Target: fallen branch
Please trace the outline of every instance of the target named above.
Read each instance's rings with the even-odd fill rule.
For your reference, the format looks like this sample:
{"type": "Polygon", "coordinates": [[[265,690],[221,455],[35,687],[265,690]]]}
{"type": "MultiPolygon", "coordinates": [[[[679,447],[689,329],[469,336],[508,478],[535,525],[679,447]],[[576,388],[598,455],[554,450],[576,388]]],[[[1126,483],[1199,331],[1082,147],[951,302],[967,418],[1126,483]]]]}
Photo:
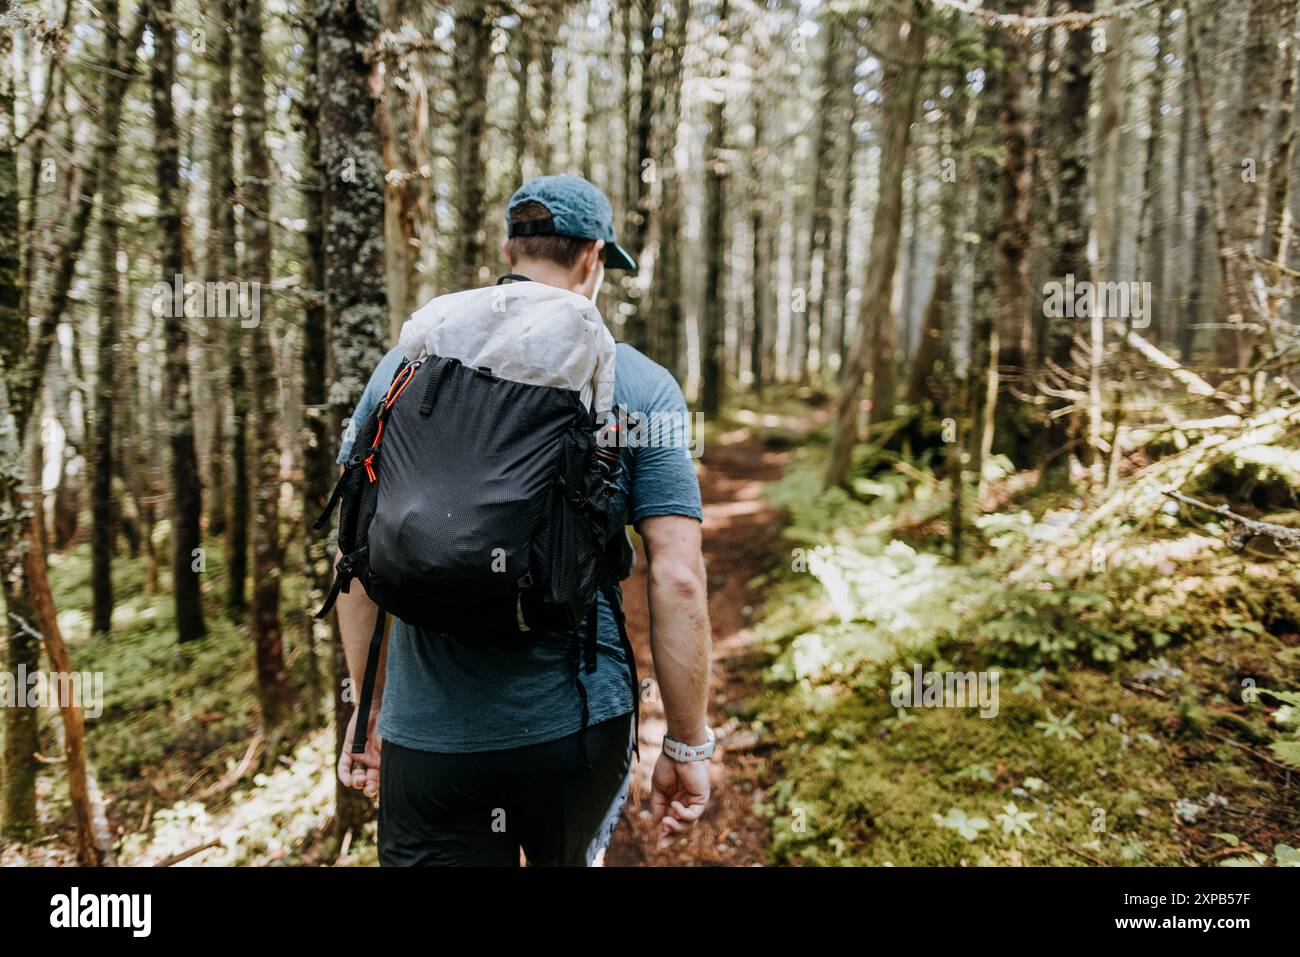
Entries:
{"type": "Polygon", "coordinates": [[[221,846],[220,840],[215,839],[203,844],[172,855],[157,863],[155,866],[160,867],[169,867],[188,859],[206,850],[214,847],[221,846]]]}
{"type": "Polygon", "coordinates": [[[1163,489],[1162,494],[1183,504],[1212,512],[1222,517],[1229,523],[1230,533],[1228,543],[1235,550],[1240,550],[1250,538],[1258,536],[1267,537],[1284,549],[1300,548],[1300,529],[1280,525],[1248,518],[1233,511],[1226,506],[1214,506],[1171,489],[1163,489]]]}
{"type": "Polygon", "coordinates": [[[259,729],[252,738],[239,764],[220,779],[203,790],[196,796],[198,800],[206,800],[229,789],[243,779],[250,769],[254,766],[257,755],[261,749],[264,741],[263,731],[259,729]]]}
{"type": "Polygon", "coordinates": [[[1276,760],[1266,754],[1224,735],[1206,731],[1207,736],[1244,751],[1259,760],[1286,771],[1291,771],[1295,769],[1276,760]]]}
{"type": "Polygon", "coordinates": [[[1240,415],[1245,414],[1246,408],[1232,396],[1217,389],[1134,331],[1130,329],[1125,335],[1125,342],[1155,365],[1168,373],[1176,381],[1185,386],[1190,394],[1202,397],[1215,399],[1232,411],[1240,415]]]}

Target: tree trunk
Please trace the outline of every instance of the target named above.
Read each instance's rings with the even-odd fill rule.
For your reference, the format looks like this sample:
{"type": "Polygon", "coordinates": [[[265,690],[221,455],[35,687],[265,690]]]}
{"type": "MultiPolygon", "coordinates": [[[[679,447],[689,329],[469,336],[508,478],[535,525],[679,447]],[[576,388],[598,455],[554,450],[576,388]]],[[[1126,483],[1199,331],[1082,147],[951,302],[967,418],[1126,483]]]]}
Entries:
{"type": "Polygon", "coordinates": [[[885,54],[882,59],[879,193],[875,210],[863,294],[859,307],[858,330],[843,376],[836,414],[836,428],[825,485],[829,487],[844,483],[857,435],[859,397],[869,355],[873,364],[871,421],[882,421],[893,400],[893,350],[891,295],[897,262],[902,209],[902,178],[909,151],[910,134],[920,82],[926,37],[921,22],[926,9],[920,0],[912,0],[906,17],[891,13],[882,17],[880,33],[885,54]]]}
{"type": "MultiPolygon", "coordinates": [[[[721,88],[715,90],[709,110],[709,128],[705,145],[706,160],[704,225],[701,242],[705,259],[704,296],[701,318],[701,406],[705,416],[714,417],[720,412],[724,397],[726,368],[725,345],[725,295],[723,287],[725,244],[725,197],[724,182],[727,172],[723,153],[725,141],[725,97],[721,88]]],[[[720,0],[718,32],[725,37],[728,32],[728,0],[720,0]]],[[[725,65],[717,64],[715,77],[724,76],[725,65]]]]}
{"type": "MultiPolygon", "coordinates": [[[[904,397],[905,402],[913,412],[926,400],[936,407],[950,389],[940,390],[936,374],[936,363],[949,358],[943,348],[945,337],[956,338],[949,319],[952,311],[954,280],[958,251],[960,214],[965,191],[960,181],[943,179],[938,218],[940,244],[935,265],[933,289],[922,318],[921,330],[904,397]]],[[[941,163],[949,160],[965,165],[961,158],[965,147],[968,104],[968,89],[963,72],[953,78],[953,92],[948,103],[941,163]]]]}
{"type": "MultiPolygon", "coordinates": [[[[1062,52],[1057,95],[1044,145],[1053,152],[1056,200],[1051,217],[1052,243],[1046,258],[1049,278],[1060,283],[1070,274],[1078,278],[1088,276],[1087,246],[1088,242],[1087,197],[1088,171],[1088,112],[1091,90],[1092,39],[1089,30],[1069,30],[1062,52]]],[[[1040,469],[1040,482],[1069,482],[1068,416],[1061,415],[1047,422],[1043,457],[1040,469]]],[[[1069,368],[1076,321],[1063,316],[1050,319],[1043,352],[1062,368],[1069,368]]],[[[1069,11],[1089,15],[1093,10],[1093,0],[1069,0],[1069,11]]],[[[1053,399],[1057,407],[1064,403],[1053,399]]]]}
{"type": "MultiPolygon", "coordinates": [[[[841,170],[839,181],[840,193],[837,204],[837,237],[835,245],[836,257],[828,288],[829,300],[834,309],[834,367],[837,379],[843,371],[848,339],[848,300],[850,291],[849,262],[853,231],[853,217],[852,213],[858,141],[855,128],[859,113],[859,97],[850,89],[849,102],[844,110],[841,170]]],[[[853,34],[853,63],[857,62],[858,41],[856,30],[853,34]]],[[[827,306],[823,303],[822,314],[827,315],[827,306]]]]}
{"type": "MultiPolygon", "coordinates": [[[[111,567],[115,538],[112,487],[115,442],[113,409],[116,397],[115,371],[119,362],[118,349],[119,298],[118,293],[119,210],[122,200],[118,162],[121,116],[121,98],[112,95],[111,84],[104,83],[104,98],[100,106],[101,125],[96,161],[99,167],[100,219],[97,289],[98,321],[97,357],[94,396],[94,416],[90,452],[91,548],[92,634],[109,633],[114,603],[111,567]]],[[[104,0],[102,7],[104,23],[103,62],[121,70],[118,0],[104,0]]]]}
{"type": "MultiPolygon", "coordinates": [[[[205,635],[199,577],[201,499],[197,457],[195,448],[188,347],[183,302],[174,298],[163,316],[165,346],[163,403],[168,419],[170,480],[172,493],[172,584],[178,641],[194,641],[205,635]]],[[[184,257],[183,206],[179,168],[179,141],[172,99],[172,88],[175,81],[175,28],[170,0],[151,0],[150,15],[155,51],[151,69],[151,80],[158,196],[158,233],[160,244],[161,282],[173,288],[183,284],[184,257]]]]}
{"type": "MultiPolygon", "coordinates": [[[[389,330],[395,340],[402,325],[419,305],[421,246],[427,210],[424,200],[424,181],[421,174],[421,146],[428,134],[424,103],[423,74],[418,65],[419,52],[401,48],[386,58],[383,93],[383,118],[387,132],[384,140],[386,165],[389,171],[387,200],[385,245],[387,262],[389,330]]],[[[408,0],[382,0],[381,17],[385,30],[402,38],[414,32],[408,0]]]]}
{"type": "Polygon", "coordinates": [[[305,86],[301,114],[304,156],[309,167],[305,197],[305,229],[303,345],[301,357],[304,473],[302,492],[304,527],[303,570],[308,589],[308,611],[304,625],[311,654],[311,697],[313,708],[320,699],[319,670],[315,649],[317,624],[311,615],[323,601],[331,583],[330,530],[314,531],[311,524],[324,508],[335,481],[337,449],[333,437],[327,383],[331,342],[325,293],[324,182],[321,152],[320,117],[321,104],[320,33],[313,22],[302,23],[305,47],[305,86]]]}
{"type": "Polygon", "coordinates": [[[1163,191],[1163,136],[1164,132],[1163,111],[1166,68],[1165,57],[1169,50],[1170,0],[1163,0],[1159,5],[1154,64],[1149,82],[1150,88],[1147,110],[1148,137],[1143,168],[1143,183],[1138,228],[1138,246],[1135,261],[1137,268],[1142,271],[1144,280],[1150,282],[1155,301],[1147,303],[1151,323],[1148,335],[1157,345],[1162,339],[1165,296],[1166,219],[1159,207],[1163,191]]]}
{"type": "Polygon", "coordinates": [[[485,178],[483,174],[483,148],[485,135],[487,104],[487,83],[492,63],[491,44],[492,21],[485,7],[469,0],[460,0],[456,7],[453,35],[453,80],[456,108],[455,120],[458,133],[455,158],[455,205],[457,213],[454,259],[451,269],[456,289],[476,287],[480,282],[479,269],[485,265],[485,178]]]}
{"type": "Polygon", "coordinates": [[[750,185],[751,277],[751,291],[752,329],[750,341],[750,365],[753,393],[758,398],[762,398],[766,372],[765,363],[768,287],[770,264],[766,259],[766,227],[764,210],[767,199],[763,185],[763,164],[765,159],[763,109],[760,96],[756,96],[752,119],[754,141],[751,156],[750,185]]]}
{"type": "Polygon", "coordinates": [[[1225,229],[1224,314],[1218,321],[1223,324],[1216,335],[1216,354],[1222,371],[1243,371],[1248,363],[1254,335],[1242,325],[1253,320],[1248,291],[1254,270],[1249,260],[1250,251],[1259,249],[1267,189],[1259,180],[1268,174],[1263,162],[1269,106],[1271,100],[1280,7],[1285,0],[1248,0],[1245,45],[1241,52],[1242,88],[1229,124],[1228,145],[1232,156],[1246,159],[1252,165],[1248,168],[1238,161],[1224,165],[1223,190],[1223,220],[1225,229]]]}
{"type": "MultiPolygon", "coordinates": [[[[380,29],[375,0],[332,0],[318,8],[320,129],[324,216],[324,275],[334,376],[328,395],[332,421],[339,422],[352,414],[370,375],[385,353],[386,304],[383,274],[384,166],[376,100],[372,92],[369,53],[380,29]],[[355,171],[347,180],[342,174],[347,167],[355,171]]],[[[369,803],[356,791],[335,782],[335,835],[340,841],[347,832],[358,830],[369,814],[369,803]]],[[[340,747],[354,704],[343,700],[347,667],[335,626],[332,661],[336,747],[340,747]]],[[[355,423],[348,430],[355,435],[355,423]]]]}
{"type": "MultiPolygon", "coordinates": [[[[262,724],[270,738],[287,721],[291,698],[283,658],[280,601],[283,548],[280,537],[280,424],[278,420],[278,386],[271,333],[273,320],[270,295],[260,297],[261,315],[256,326],[247,330],[250,377],[250,478],[252,482],[252,598],[250,617],[262,724]]],[[[270,290],[273,271],[273,249],[271,231],[270,155],[267,145],[261,0],[239,0],[240,94],[244,125],[245,265],[243,271],[248,280],[270,290]]],[[[382,266],[376,272],[382,282],[382,266]]]]}
{"type": "Polygon", "coordinates": [[[671,28],[665,23],[666,42],[661,61],[663,102],[657,168],[661,189],[658,226],[659,242],[654,275],[655,301],[652,357],[664,365],[679,380],[683,378],[681,359],[685,315],[683,306],[681,224],[682,214],[681,182],[676,163],[676,145],[681,116],[682,88],[682,65],[690,13],[690,0],[683,0],[672,17],[671,28]]]}
{"type": "MultiPolygon", "coordinates": [[[[210,85],[208,199],[208,230],[205,255],[208,281],[233,281],[238,273],[235,246],[235,233],[233,141],[232,45],[229,32],[235,16],[233,0],[218,0],[208,12],[215,25],[208,52],[213,70],[210,85]]],[[[227,473],[225,430],[227,404],[219,394],[214,397],[212,448],[213,452],[208,533],[226,535],[228,571],[234,568],[234,551],[231,547],[231,480],[246,482],[246,473],[235,474],[233,456],[227,473]]],[[[223,366],[222,360],[230,358],[231,342],[244,331],[233,320],[226,320],[209,332],[208,347],[205,351],[212,383],[220,383],[223,376],[229,377],[231,362],[223,366]]],[[[232,442],[242,442],[243,421],[232,424],[232,442]]],[[[244,576],[242,570],[238,576],[241,590],[244,576]]],[[[227,587],[234,589],[233,579],[227,587]]]]}
{"type": "MultiPolygon", "coordinates": [[[[0,502],[0,558],[3,562],[2,586],[6,612],[7,654],[6,666],[10,676],[38,670],[40,634],[35,630],[33,601],[24,567],[25,528],[30,507],[23,492],[26,484],[22,455],[23,437],[10,408],[9,389],[5,389],[0,436],[0,462],[3,497],[0,502]]],[[[23,371],[19,365],[25,357],[27,324],[21,310],[23,297],[17,148],[12,144],[16,136],[14,74],[8,68],[0,77],[0,335],[6,383],[23,371]]],[[[0,795],[0,838],[23,842],[34,839],[38,832],[35,788],[38,766],[34,756],[39,748],[37,710],[23,707],[4,710],[3,790],[0,795]]],[[[0,31],[0,62],[11,63],[13,32],[0,31]]]]}
{"type": "MultiPolygon", "coordinates": [[[[629,185],[626,198],[625,227],[620,234],[620,241],[632,254],[641,270],[647,268],[644,255],[651,222],[651,188],[647,179],[652,158],[651,139],[655,116],[656,86],[653,66],[656,58],[662,56],[655,38],[654,20],[655,4],[652,0],[635,0],[640,22],[640,48],[636,59],[639,65],[639,83],[635,99],[629,140],[631,151],[628,171],[629,185]]],[[[643,275],[635,279],[625,278],[624,290],[627,295],[623,338],[640,351],[648,351],[651,343],[649,312],[641,294],[647,280],[643,275]]],[[[631,16],[632,4],[629,3],[627,16],[631,16]]]]}
{"type": "Polygon", "coordinates": [[[1277,109],[1271,139],[1272,150],[1268,170],[1268,194],[1261,248],[1261,257],[1271,261],[1285,256],[1289,244],[1292,225],[1287,214],[1292,185],[1291,178],[1296,136],[1295,117],[1295,73],[1296,69],[1295,36],[1298,2],[1294,0],[1284,0],[1280,46],[1277,109]]]}
{"type": "Polygon", "coordinates": [[[816,134],[811,170],[812,190],[807,251],[803,260],[804,271],[797,285],[805,291],[806,307],[802,317],[807,354],[803,355],[800,378],[805,378],[813,365],[811,353],[814,337],[817,344],[816,365],[819,373],[825,369],[829,340],[824,327],[828,272],[830,262],[834,173],[839,152],[838,141],[842,133],[840,116],[846,91],[851,95],[855,63],[845,48],[845,31],[842,18],[828,8],[823,12],[821,31],[825,38],[817,105],[816,134]]]}

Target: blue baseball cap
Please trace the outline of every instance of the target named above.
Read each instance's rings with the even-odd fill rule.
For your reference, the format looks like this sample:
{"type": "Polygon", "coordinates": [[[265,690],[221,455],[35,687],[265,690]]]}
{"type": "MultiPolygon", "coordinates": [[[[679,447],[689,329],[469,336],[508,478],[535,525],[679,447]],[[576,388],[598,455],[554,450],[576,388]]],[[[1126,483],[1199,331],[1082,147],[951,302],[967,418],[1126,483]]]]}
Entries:
{"type": "Polygon", "coordinates": [[[603,192],[584,177],[563,174],[537,177],[524,184],[512,196],[506,208],[507,237],[549,235],[557,235],[586,240],[603,240],[605,244],[605,264],[608,269],[636,270],[636,263],[627,251],[617,244],[613,227],[613,211],[610,202],[603,192]],[[552,214],[547,218],[517,223],[510,222],[510,212],[519,205],[531,200],[545,207],[552,214]]]}

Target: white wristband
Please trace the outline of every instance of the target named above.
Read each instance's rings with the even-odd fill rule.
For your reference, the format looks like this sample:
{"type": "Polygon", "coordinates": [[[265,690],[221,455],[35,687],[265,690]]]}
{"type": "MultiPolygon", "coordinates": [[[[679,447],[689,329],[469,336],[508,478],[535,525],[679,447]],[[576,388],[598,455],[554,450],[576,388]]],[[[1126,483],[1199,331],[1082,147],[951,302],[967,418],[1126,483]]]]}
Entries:
{"type": "Polygon", "coordinates": [[[706,728],[707,736],[707,743],[700,745],[688,745],[665,734],[661,752],[672,760],[681,763],[693,763],[707,760],[714,754],[716,742],[715,736],[711,728],[706,728]]]}

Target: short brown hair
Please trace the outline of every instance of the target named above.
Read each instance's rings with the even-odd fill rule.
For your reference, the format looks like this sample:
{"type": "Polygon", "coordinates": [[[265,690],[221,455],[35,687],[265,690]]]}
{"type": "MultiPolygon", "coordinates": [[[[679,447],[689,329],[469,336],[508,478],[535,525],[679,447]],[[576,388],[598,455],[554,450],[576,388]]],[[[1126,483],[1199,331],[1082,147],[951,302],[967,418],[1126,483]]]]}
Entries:
{"type": "MultiPolygon", "coordinates": [[[[549,261],[568,269],[576,264],[586,248],[594,240],[556,235],[514,236],[508,239],[508,252],[512,263],[523,259],[549,261]]],[[[509,223],[532,222],[549,218],[552,214],[543,204],[534,200],[526,200],[509,211],[509,223]]],[[[600,256],[603,263],[605,257],[605,249],[601,248],[600,256]]]]}

